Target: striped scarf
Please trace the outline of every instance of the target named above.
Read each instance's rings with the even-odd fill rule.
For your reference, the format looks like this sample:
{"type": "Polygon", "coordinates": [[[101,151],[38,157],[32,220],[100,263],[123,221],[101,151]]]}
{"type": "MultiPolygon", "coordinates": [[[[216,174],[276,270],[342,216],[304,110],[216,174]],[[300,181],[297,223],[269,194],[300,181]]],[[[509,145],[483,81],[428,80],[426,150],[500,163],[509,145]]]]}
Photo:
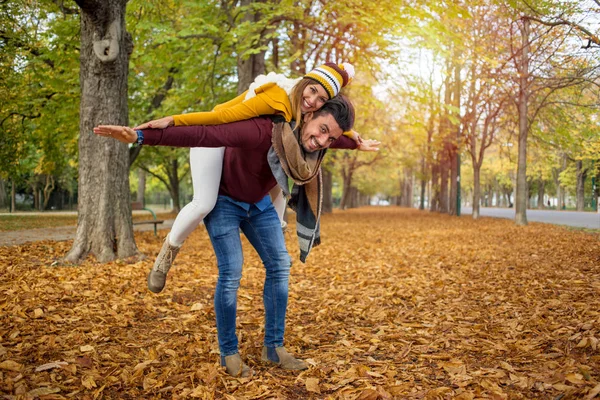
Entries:
{"type": "Polygon", "coordinates": [[[272,171],[285,196],[290,198],[289,205],[296,212],[297,226],[297,233],[300,250],[300,260],[304,263],[312,247],[320,244],[320,237],[319,226],[323,202],[321,164],[326,151],[326,149],[311,153],[305,152],[299,141],[300,130],[293,131],[288,123],[273,123],[272,146],[268,154],[268,160],[272,171]],[[288,176],[294,184],[290,195],[287,183],[288,176]]]}

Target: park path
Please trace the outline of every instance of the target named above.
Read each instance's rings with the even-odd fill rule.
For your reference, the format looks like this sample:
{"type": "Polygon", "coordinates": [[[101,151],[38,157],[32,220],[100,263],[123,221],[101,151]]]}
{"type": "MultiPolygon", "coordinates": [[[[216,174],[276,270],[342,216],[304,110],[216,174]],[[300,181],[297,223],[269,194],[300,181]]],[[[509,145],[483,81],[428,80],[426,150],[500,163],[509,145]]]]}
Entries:
{"type": "MultiPolygon", "coordinates": [[[[0,232],[0,246],[7,246],[18,245],[29,242],[33,242],[46,240],[61,241],[74,239],[77,227],[75,224],[71,226],[61,226],[49,228],[42,228],[22,230],[0,232]]],[[[149,231],[153,230],[153,225],[148,224],[146,225],[134,225],[134,231],[149,231]]],[[[167,229],[171,227],[174,221],[173,219],[170,219],[157,226],[158,230],[167,229]]]]}
{"type": "MultiPolygon", "coordinates": [[[[540,222],[577,227],[593,229],[600,229],[600,213],[588,212],[565,211],[547,210],[541,210],[527,209],[527,220],[530,222],[540,222]]],[[[514,208],[481,207],[480,212],[480,216],[489,217],[515,219],[515,212],[514,208]]],[[[469,207],[462,207],[462,215],[472,215],[472,208],[469,207]]]]}

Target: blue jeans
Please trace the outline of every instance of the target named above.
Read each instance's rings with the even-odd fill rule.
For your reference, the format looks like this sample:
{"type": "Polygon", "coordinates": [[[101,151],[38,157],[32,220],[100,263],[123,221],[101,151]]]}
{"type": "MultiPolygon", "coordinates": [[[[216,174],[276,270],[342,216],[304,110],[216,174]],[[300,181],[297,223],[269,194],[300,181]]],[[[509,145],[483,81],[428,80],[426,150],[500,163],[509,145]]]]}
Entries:
{"type": "Polygon", "coordinates": [[[278,347],[283,345],[284,331],[288,297],[288,285],[291,260],[286,248],[280,222],[275,210],[268,197],[255,204],[238,202],[226,196],[219,196],[214,209],[205,217],[204,222],[216,255],[219,273],[214,300],[218,338],[221,356],[228,356],[238,353],[238,341],[236,333],[237,292],[242,274],[243,255],[239,230],[243,232],[258,253],[266,270],[263,297],[265,313],[265,329],[264,345],[268,347],[278,347]]]}

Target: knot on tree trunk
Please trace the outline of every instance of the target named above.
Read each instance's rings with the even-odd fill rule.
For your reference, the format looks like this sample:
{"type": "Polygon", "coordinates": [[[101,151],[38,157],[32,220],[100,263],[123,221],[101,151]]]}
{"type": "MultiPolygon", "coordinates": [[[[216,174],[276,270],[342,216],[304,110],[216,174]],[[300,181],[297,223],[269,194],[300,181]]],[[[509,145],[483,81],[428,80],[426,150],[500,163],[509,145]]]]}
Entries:
{"type": "Polygon", "coordinates": [[[120,49],[119,44],[121,37],[121,28],[118,21],[114,20],[110,25],[104,38],[93,41],[93,47],[95,55],[101,62],[105,63],[114,61],[118,56],[120,49]]]}

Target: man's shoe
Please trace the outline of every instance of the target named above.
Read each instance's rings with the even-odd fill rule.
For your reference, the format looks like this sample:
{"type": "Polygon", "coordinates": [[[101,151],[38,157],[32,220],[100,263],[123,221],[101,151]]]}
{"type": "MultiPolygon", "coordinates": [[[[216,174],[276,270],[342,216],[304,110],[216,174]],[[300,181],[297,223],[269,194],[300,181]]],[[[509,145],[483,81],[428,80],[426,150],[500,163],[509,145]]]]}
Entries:
{"type": "Polygon", "coordinates": [[[147,280],[148,289],[155,293],[161,292],[165,286],[167,274],[181,247],[182,246],[173,246],[169,244],[168,234],[159,253],[153,267],[148,275],[147,280]]]}
{"type": "Polygon", "coordinates": [[[221,366],[226,367],[226,373],[234,377],[240,377],[244,378],[252,376],[253,372],[247,365],[243,363],[239,354],[238,353],[228,356],[221,356],[221,366]]]}
{"type": "Polygon", "coordinates": [[[308,369],[308,365],[304,361],[297,359],[288,352],[283,346],[274,348],[270,347],[263,346],[261,360],[266,363],[275,364],[284,369],[289,370],[303,370],[308,369]]]}

